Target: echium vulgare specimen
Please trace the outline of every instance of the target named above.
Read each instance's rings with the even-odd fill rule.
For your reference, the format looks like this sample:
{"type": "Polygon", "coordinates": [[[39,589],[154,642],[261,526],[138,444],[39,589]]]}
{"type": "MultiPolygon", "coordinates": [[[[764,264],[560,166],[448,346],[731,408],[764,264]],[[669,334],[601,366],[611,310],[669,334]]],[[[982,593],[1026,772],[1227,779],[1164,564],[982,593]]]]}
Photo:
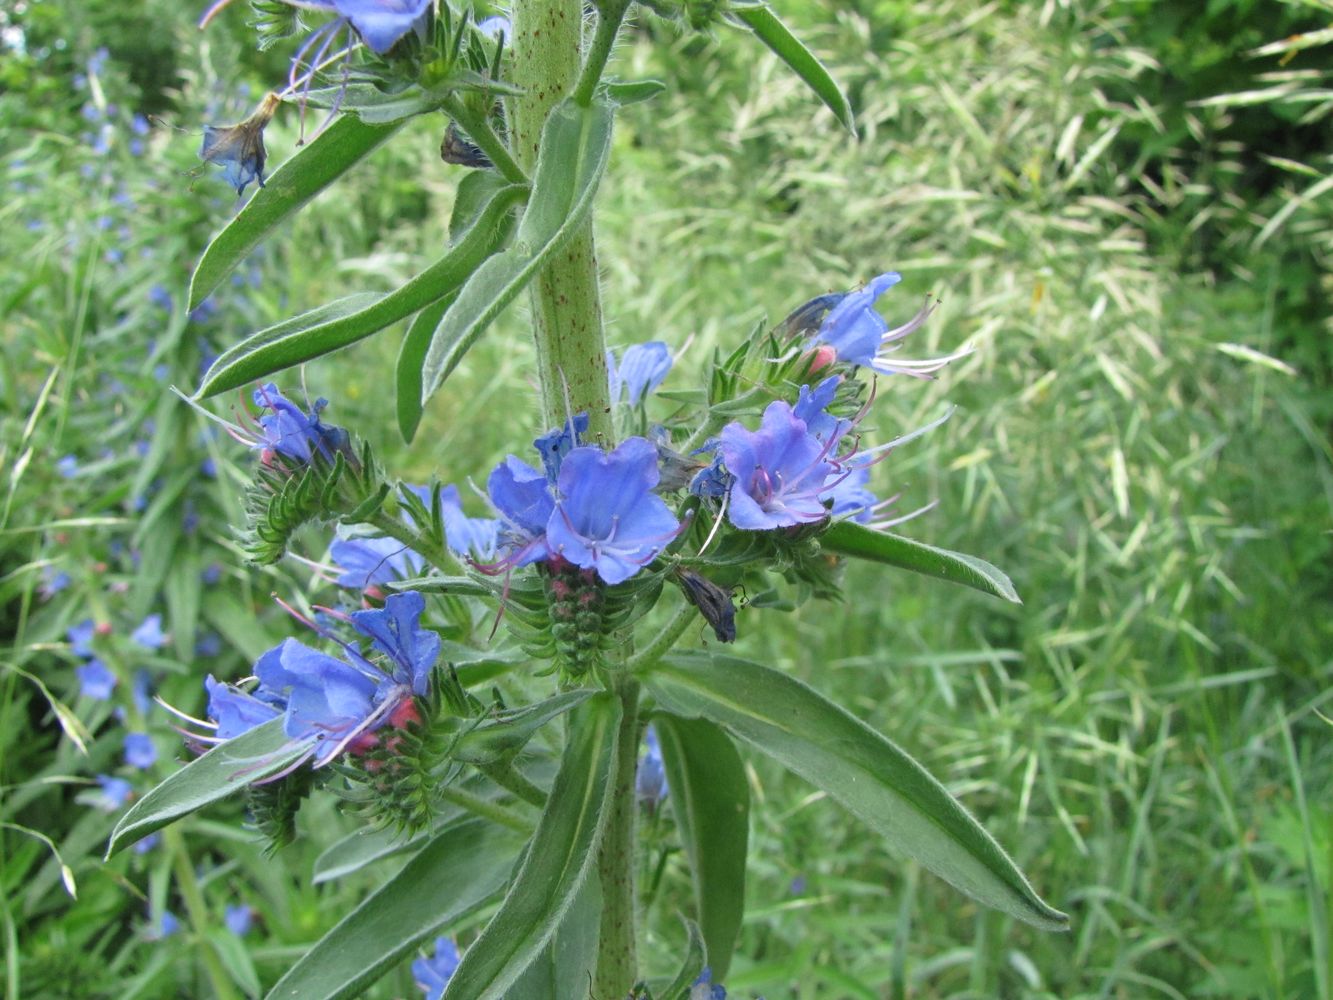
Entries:
{"type": "MultiPolygon", "coordinates": [[[[908,390],[968,355],[967,347],[913,361],[899,355],[934,312],[930,303],[894,327],[879,312],[899,274],[864,272],[864,287],[815,289],[778,324],[746,332],[721,319],[729,344],[710,359],[691,357],[665,324],[642,343],[606,343],[600,284],[591,217],[618,107],[658,88],[607,76],[627,1],[517,0],[500,23],[443,0],[260,0],[266,42],[305,30],[295,11],[316,23],[297,45],[283,99],[327,109],[331,123],[277,171],[207,251],[200,270],[213,282],[313,194],[418,115],[447,115],[445,164],[455,203],[443,255],[398,289],[349,298],[260,332],[232,348],[205,375],[204,394],[252,385],[255,412],[230,427],[254,452],[244,549],[264,564],[302,548],[319,594],[291,598],[336,654],[289,638],[258,656],[251,681],[207,681],[207,732],[189,738],[204,754],[126,812],[112,847],[244,785],[253,787],[256,823],[282,841],[296,835],[295,809],[318,786],[377,823],[416,832],[411,861],[362,905],[357,920],[409,929],[391,944],[332,932],[280,981],[282,995],[326,989],[333,969],[350,969],[333,991],[355,992],[398,961],[412,961],[422,991],[450,999],[507,995],[530,975],[557,976],[551,995],[721,997],[742,917],[751,786],[743,753],[767,755],[968,896],[1043,929],[1065,925],[978,822],[907,753],[781,667],[746,658],[756,632],[782,629],[777,609],[838,595],[842,560],[854,557],[947,579],[1016,601],[1010,581],[993,565],[887,532],[930,506],[900,514],[871,487],[890,473],[895,455],[949,416],[886,432],[875,423],[877,393],[908,390]],[[396,427],[413,445],[414,482],[394,481],[348,431],[325,421],[326,403],[279,392],[274,373],[376,334],[408,319],[394,378],[396,427]],[[533,345],[496,345],[533,367],[540,436],[476,465],[466,398],[453,407],[446,449],[427,402],[468,378],[467,352],[502,328],[491,322],[526,294],[533,345]],[[697,889],[686,933],[652,939],[679,954],[674,977],[650,988],[640,968],[665,969],[669,956],[639,957],[641,815],[674,826],[682,849],[666,859],[697,889]],[[701,388],[673,376],[673,348],[704,373],[701,388]],[[459,921],[471,943],[461,955],[441,932],[459,921]]],[[[681,29],[738,30],[764,42],[803,78],[845,126],[852,114],[831,76],[766,6],[661,2],[651,9],[681,29]]],[[[232,184],[263,180],[260,162],[220,159],[232,184]]],[[[492,427],[518,424],[518,413],[493,413],[492,427]]],[[[359,428],[377,442],[394,428],[359,428]]]]}

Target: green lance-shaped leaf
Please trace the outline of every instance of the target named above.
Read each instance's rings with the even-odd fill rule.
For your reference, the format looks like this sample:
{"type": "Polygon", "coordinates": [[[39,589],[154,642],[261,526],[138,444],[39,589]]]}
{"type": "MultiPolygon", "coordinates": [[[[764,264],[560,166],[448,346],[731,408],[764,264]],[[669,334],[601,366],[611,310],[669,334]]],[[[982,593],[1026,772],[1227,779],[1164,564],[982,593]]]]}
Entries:
{"type": "Polygon", "coordinates": [[[243,734],[216,746],[158,785],[131,806],[113,830],[107,852],[109,856],[174,820],[230,795],[257,781],[281,771],[309,750],[308,744],[294,744],[283,732],[282,719],[278,717],[243,734]]]}
{"type": "Polygon", "coordinates": [[[745,874],[748,843],[749,789],[740,757],[727,733],[710,721],[658,713],[653,717],[668,780],[669,800],[692,871],[697,910],[710,966],[717,981],[725,979],[744,913],[745,874]]]}
{"type": "Polygon", "coordinates": [[[342,116],[311,142],[300,149],[275,172],[225,228],[210,242],[196,268],[190,288],[189,307],[195,309],[269,233],[396,132],[403,122],[365,124],[352,116],[342,116]]]}
{"type": "Polygon", "coordinates": [[[221,354],[207,372],[197,395],[203,398],[244,385],[275,372],[343,348],[378,331],[452,293],[508,237],[507,216],[525,192],[520,186],[510,186],[497,193],[472,227],[444,256],[398,289],[383,296],[354,296],[309,312],[255,334],[221,354]]]}
{"type": "Polygon", "coordinates": [[[363,996],[367,986],[415,951],[418,945],[476,912],[501,890],[514,856],[521,850],[521,838],[484,820],[471,819],[443,828],[405,867],[333,928],[272,987],[268,1000],[327,1000],[363,996]]]}
{"type": "Polygon", "coordinates": [[[955,798],[918,763],[890,741],[801,682],[776,670],[725,655],[680,653],[669,656],[643,680],[665,710],[684,716],[701,716],[720,725],[824,791],[904,852],[972,898],[1044,930],[1066,930],[1067,917],[1041,900],[1005,852],[955,798]]]}
{"type": "Polygon", "coordinates": [[[611,772],[620,713],[619,702],[607,694],[600,694],[586,701],[571,718],[566,747],[544,811],[523,861],[499,910],[466,953],[446,988],[444,1000],[499,1000],[530,964],[537,960],[556,932],[594,865],[611,789],[611,772]]]}
{"type": "Polygon", "coordinates": [[[553,109],[543,130],[532,192],[511,247],[489,258],[467,280],[456,301],[446,313],[427,352],[423,372],[423,402],[435,392],[490,323],[513,300],[589,216],[599,181],[609,156],[613,117],[613,106],[600,100],[585,108],[568,99],[553,109]]]}
{"type": "Polygon", "coordinates": [[[935,547],[903,537],[871,529],[851,521],[843,521],[830,526],[819,538],[822,547],[835,553],[883,563],[970,587],[1015,603],[1022,603],[1009,577],[995,566],[979,558],[935,547]]]}
{"type": "Polygon", "coordinates": [[[445,313],[457,298],[456,291],[442,298],[421,310],[413,319],[403,340],[396,363],[395,376],[396,393],[395,400],[399,430],[405,442],[409,443],[413,440],[423,412],[422,371],[427,351],[437,328],[445,313]]]}
{"type": "Polygon", "coordinates": [[[855,131],[852,112],[843,91],[817,57],[802,44],[766,5],[734,6],[729,14],[742,22],[807,84],[851,133],[855,131]]]}

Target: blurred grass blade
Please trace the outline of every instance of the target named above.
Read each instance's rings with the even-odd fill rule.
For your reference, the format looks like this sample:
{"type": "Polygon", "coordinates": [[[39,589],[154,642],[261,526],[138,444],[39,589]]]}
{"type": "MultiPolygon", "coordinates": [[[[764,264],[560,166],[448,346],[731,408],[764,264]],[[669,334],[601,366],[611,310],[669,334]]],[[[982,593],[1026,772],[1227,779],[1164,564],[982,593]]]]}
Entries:
{"type": "Polygon", "coordinates": [[[108,846],[107,857],[178,818],[237,792],[253,782],[281,771],[309,750],[308,744],[293,744],[283,731],[283,720],[278,717],[211,749],[169,777],[135,802],[115,826],[108,846]]]}
{"type": "Polygon", "coordinates": [[[871,529],[851,521],[843,521],[831,525],[819,538],[821,546],[834,553],[883,563],[970,587],[1015,603],[1022,603],[1009,577],[995,566],[979,558],[939,548],[899,536],[871,529]]]}
{"type": "Polygon", "coordinates": [[[411,444],[423,414],[422,372],[426,354],[437,327],[447,310],[457,298],[456,292],[445,296],[420,311],[410,324],[401,346],[395,369],[395,401],[398,426],[404,442],[411,444]]]}
{"type": "Polygon", "coordinates": [[[521,839],[513,833],[479,818],[445,827],[398,873],[321,938],[270,990],[269,999],[300,997],[304,1000],[331,1000],[364,996],[367,987],[414,952],[418,945],[476,912],[501,890],[513,858],[521,849],[521,839]]]}
{"type": "Polygon", "coordinates": [[[457,289],[479,265],[503,243],[508,234],[507,217],[525,190],[513,185],[498,192],[468,231],[444,256],[396,290],[383,296],[364,294],[345,298],[257,333],[221,354],[210,368],[197,395],[202,398],[241,386],[286,368],[341,349],[420,310],[457,289]]]}
{"type": "Polygon", "coordinates": [[[1000,846],[944,787],[900,748],[806,685],[778,671],[744,660],[719,654],[674,653],[644,676],[644,683],[664,709],[675,714],[703,717],[719,724],[830,795],[882,837],[970,897],[1044,930],[1066,930],[1068,918],[1042,901],[1000,846]]]}
{"type": "Polygon", "coordinates": [[[352,115],[340,117],[322,133],[283,163],[223,230],[208,245],[195,270],[191,283],[188,309],[194,310],[269,233],[396,132],[402,123],[364,124],[352,115]]]}
{"type": "Polygon", "coordinates": [[[706,963],[712,968],[715,981],[724,980],[735,948],[743,914],[748,837],[749,788],[739,754],[726,732],[709,720],[683,718],[659,712],[652,719],[662,749],[671,805],[690,865],[700,926],[706,946],[706,963]]]}
{"type": "Polygon", "coordinates": [[[730,13],[744,24],[813,90],[849,132],[855,133],[852,111],[842,90],[822,63],[787,28],[767,6],[733,7],[730,13]]]}
{"type": "Polygon", "coordinates": [[[426,357],[422,376],[424,401],[437,390],[479,336],[588,217],[598,185],[609,156],[614,108],[598,100],[585,109],[568,99],[553,109],[544,127],[531,196],[511,247],[487,260],[470,277],[438,327],[426,357]]]}
{"type": "Polygon", "coordinates": [[[537,960],[560,926],[594,864],[608,797],[620,711],[618,702],[605,693],[585,701],[570,721],[567,744],[544,811],[523,862],[500,908],[469,949],[445,989],[444,1000],[500,1000],[531,963],[537,960]]]}

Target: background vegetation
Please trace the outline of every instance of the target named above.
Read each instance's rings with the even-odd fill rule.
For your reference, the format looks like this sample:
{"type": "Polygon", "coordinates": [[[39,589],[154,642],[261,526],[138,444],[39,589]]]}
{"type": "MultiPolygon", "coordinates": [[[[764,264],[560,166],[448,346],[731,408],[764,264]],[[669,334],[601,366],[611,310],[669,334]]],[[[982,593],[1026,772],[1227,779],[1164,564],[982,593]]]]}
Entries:
{"type": "MultiPolygon", "coordinates": [[[[666,387],[688,385],[710,354],[808,297],[896,268],[907,279],[883,304],[906,318],[928,292],[945,302],[922,336],[936,348],[970,340],[978,351],[930,384],[883,383],[876,411],[885,435],[958,404],[951,422],[875,469],[883,492],[904,491],[904,509],[940,499],[907,533],[987,558],[1009,571],[1026,603],[1017,609],[939,583],[852,565],[842,605],[741,612],[741,645],[837,697],[928,765],[1010,849],[1044,896],[1073,915],[1073,933],[1050,937],[981,911],[901,860],[797,781],[753,761],[755,861],[733,995],[778,997],[1329,997],[1333,760],[1327,719],[1333,671],[1333,392],[1333,197],[1328,47],[1254,52],[1333,21],[1327,2],[1056,0],[1041,3],[790,2],[777,4],[851,92],[861,135],[856,142],[741,34],[684,37],[646,17],[619,50],[615,73],[666,80],[668,93],[625,111],[599,205],[599,237],[611,342],[694,339],[666,387]]],[[[321,595],[327,586],[297,561],[264,573],[244,566],[230,539],[249,457],[167,391],[192,386],[211,352],[343,288],[388,289],[439,248],[459,171],[438,161],[441,122],[418,122],[317,203],[204,310],[182,307],[192,260],[236,206],[228,188],[194,160],[201,125],[237,121],[285,72],[283,53],[251,51],[240,4],[200,36],[188,4],[138,0],[120,3],[23,2],[0,14],[0,151],[4,165],[0,282],[0,936],[10,997],[201,997],[205,937],[245,993],[268,984],[372,884],[367,874],[311,887],[313,859],[354,822],[320,799],[302,814],[303,839],[265,859],[235,808],[188,821],[147,852],[100,862],[115,813],[94,775],[151,783],[121,758],[126,731],[152,733],[162,775],[182,753],[166,713],[134,695],[146,686],[187,711],[202,708],[202,676],[235,677],[291,628],[268,594],[321,595]],[[103,625],[96,653],[120,680],[110,701],[83,695],[67,630],[90,618],[103,625]],[[153,613],[171,639],[153,650],[130,636],[153,613]],[[228,908],[248,907],[254,923],[238,936],[222,920],[228,908]]],[[[406,479],[474,477],[529,438],[538,415],[518,410],[532,366],[523,312],[514,309],[427,413],[431,430],[405,449],[392,426],[388,380],[397,331],[306,369],[304,383],[406,479]]],[[[645,869],[658,916],[644,950],[670,967],[686,891],[668,818],[646,823],[645,869]]],[[[293,149],[299,123],[286,111],[267,134],[273,163],[293,149]]],[[[372,995],[414,995],[406,968],[372,995]]],[[[318,560],[329,539],[311,534],[305,551],[318,560]]]]}

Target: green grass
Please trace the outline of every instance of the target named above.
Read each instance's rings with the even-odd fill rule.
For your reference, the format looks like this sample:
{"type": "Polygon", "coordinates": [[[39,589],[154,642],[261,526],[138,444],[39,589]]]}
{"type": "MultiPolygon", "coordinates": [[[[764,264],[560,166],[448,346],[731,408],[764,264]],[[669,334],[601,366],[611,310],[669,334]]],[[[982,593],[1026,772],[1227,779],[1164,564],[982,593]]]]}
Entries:
{"type": "MultiPolygon", "coordinates": [[[[910,350],[977,349],[934,382],[881,381],[874,413],[878,441],[958,405],[951,421],[875,469],[876,484],[908,510],[938,497],[939,507],[900,531],[992,560],[1012,576],[1025,603],[1016,608],[933,581],[851,565],[842,604],[740,612],[738,652],[792,671],[890,736],[947,783],[1015,857],[1041,893],[1073,918],[1069,935],[1044,935],[977,908],[867,834],[809,786],[751,758],[754,817],[748,916],[727,988],[736,997],[1329,997],[1333,635],[1327,325],[1309,305],[1327,294],[1326,251],[1319,204],[1297,205],[1280,228],[1268,225],[1307,181],[1267,194],[1181,158],[1166,179],[1104,139],[1149,123],[1155,109],[1113,99],[1149,69],[1150,54],[1116,43],[1123,5],[986,6],[947,2],[874,22],[807,4],[794,19],[853,96],[862,139],[853,143],[807,91],[736,33],[654,49],[643,31],[620,47],[616,73],[666,78],[676,91],[625,111],[598,209],[609,341],[694,340],[667,387],[695,385],[709,357],[807,298],[897,268],[906,278],[882,303],[891,321],[935,293],[944,303],[910,350]],[[1212,223],[1229,263],[1211,269],[1184,200],[1144,192],[1214,192],[1212,223]]],[[[154,364],[187,386],[198,365],[197,328],[146,303],[154,280],[183,291],[189,259],[231,208],[221,181],[189,178],[194,140],[157,132],[149,159],[114,161],[134,186],[133,241],[158,255],[109,265],[95,225],[117,187],[83,184],[77,168],[94,157],[52,124],[6,147],[7,181],[28,184],[0,209],[7,268],[0,278],[5,517],[0,525],[0,592],[12,645],[0,651],[0,819],[50,835],[77,879],[79,901],[68,899],[46,845],[9,825],[0,830],[5,975],[15,996],[82,996],[56,970],[109,968],[124,996],[209,995],[197,947],[169,958],[143,940],[148,906],[179,908],[168,851],[99,862],[109,817],[87,805],[81,781],[117,765],[120,738],[103,705],[79,699],[62,632],[94,609],[127,630],[150,610],[164,610],[182,635],[199,618],[240,649],[205,665],[170,649],[151,661],[166,699],[194,710],[203,671],[243,675],[245,633],[285,634],[268,592],[325,601],[301,565],[264,573],[244,569],[223,524],[237,518],[238,450],[224,441],[199,445],[195,417],[163,396],[154,364]],[[223,464],[216,484],[185,474],[179,498],[147,506],[148,531],[126,503],[147,484],[132,449],[148,416],[164,481],[211,453],[223,464]],[[187,494],[203,519],[145,570],[107,552],[111,539],[148,541],[176,523],[187,494]],[[180,579],[217,560],[226,582],[186,600],[180,579]],[[44,601],[37,591],[46,562],[76,574],[71,592],[44,601]],[[52,718],[57,698],[90,734],[86,759],[52,718]],[[52,463],[76,452],[92,471],[64,481],[52,463]],[[99,396],[109,374],[126,389],[99,396]]],[[[234,291],[209,332],[216,345],[352,289],[388,289],[437,255],[457,172],[435,160],[439,123],[420,122],[307,212],[262,258],[263,285],[234,291]]],[[[310,394],[331,397],[330,417],[364,434],[405,479],[477,477],[537,431],[530,350],[523,307],[512,309],[432,402],[419,441],[404,448],[388,416],[396,330],[306,369],[310,394]]],[[[323,799],[302,816],[303,841],[269,861],[226,810],[189,822],[185,843],[211,913],[245,899],[262,920],[240,948],[266,984],[376,881],[365,874],[311,889],[312,858],[352,823],[323,799]]],[[[674,969],[690,887],[668,822],[650,830],[648,868],[668,853],[643,953],[651,972],[674,969]]],[[[215,120],[199,104],[235,70],[226,44],[191,66],[181,120],[215,120]]],[[[284,121],[268,137],[276,163],[295,133],[284,121]]],[[[405,970],[372,995],[411,995],[405,970]]],[[[325,540],[311,532],[305,554],[318,558],[325,540]]],[[[20,112],[0,95],[0,122],[20,112]]]]}

